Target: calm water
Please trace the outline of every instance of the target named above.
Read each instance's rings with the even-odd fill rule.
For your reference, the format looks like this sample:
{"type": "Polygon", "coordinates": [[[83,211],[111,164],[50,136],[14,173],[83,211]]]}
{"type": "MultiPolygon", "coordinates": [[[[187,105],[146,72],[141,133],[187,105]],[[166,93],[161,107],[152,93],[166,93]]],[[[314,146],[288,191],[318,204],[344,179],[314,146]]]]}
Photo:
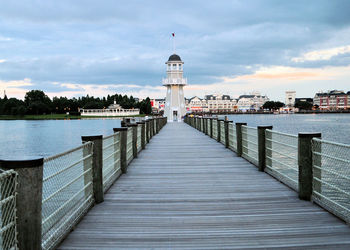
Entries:
{"type": "MultiPolygon", "coordinates": [[[[44,157],[53,155],[81,145],[81,135],[109,135],[113,133],[112,127],[120,127],[120,119],[90,119],[88,120],[50,120],[32,121],[28,120],[6,121],[0,121],[0,159],[25,159],[42,156],[44,157]]],[[[320,114],[314,115],[294,114],[292,115],[230,115],[229,118],[235,122],[247,122],[248,126],[267,125],[273,125],[275,130],[296,135],[299,132],[322,132],[323,138],[333,141],[350,144],[350,114],[320,114]]]]}
{"type": "Polygon", "coordinates": [[[292,134],[298,134],[298,132],[322,132],[322,138],[328,140],[348,144],[350,144],[350,114],[281,114],[279,115],[229,115],[229,119],[235,122],[247,122],[249,126],[255,127],[259,125],[272,125],[274,130],[281,132],[292,134]]]}
{"type": "Polygon", "coordinates": [[[113,127],[120,127],[120,119],[87,119],[85,120],[30,120],[0,121],[0,159],[30,159],[34,157],[44,157],[54,155],[68,150],[81,145],[81,135],[109,135],[113,133],[113,127]]]}

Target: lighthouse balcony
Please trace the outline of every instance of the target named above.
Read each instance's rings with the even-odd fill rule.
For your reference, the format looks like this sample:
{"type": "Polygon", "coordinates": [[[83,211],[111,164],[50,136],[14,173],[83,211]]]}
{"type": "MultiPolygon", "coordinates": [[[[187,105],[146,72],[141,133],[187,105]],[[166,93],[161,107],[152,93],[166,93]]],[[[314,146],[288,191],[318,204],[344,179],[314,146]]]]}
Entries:
{"type": "Polygon", "coordinates": [[[163,85],[186,85],[187,83],[187,78],[166,78],[162,80],[163,85]]]}

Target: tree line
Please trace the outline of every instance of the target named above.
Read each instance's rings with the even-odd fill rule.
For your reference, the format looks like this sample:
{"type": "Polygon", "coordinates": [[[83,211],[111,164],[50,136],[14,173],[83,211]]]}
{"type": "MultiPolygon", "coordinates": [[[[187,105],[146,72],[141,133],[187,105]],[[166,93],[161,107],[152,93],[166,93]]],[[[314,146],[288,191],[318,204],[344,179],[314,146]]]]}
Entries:
{"type": "Polygon", "coordinates": [[[126,109],[139,108],[141,114],[151,114],[152,110],[151,103],[149,98],[139,101],[132,96],[122,95],[120,94],[110,95],[100,98],[87,95],[82,97],[75,98],[59,97],[53,97],[51,100],[42,90],[31,90],[25,94],[24,101],[16,98],[8,98],[5,94],[4,98],[0,98],[0,115],[28,115],[57,114],[64,114],[68,112],[72,115],[79,115],[78,108],[99,109],[103,109],[114,103],[114,99],[122,108],[126,109]]]}
{"type": "MultiPolygon", "coordinates": [[[[262,107],[264,109],[274,110],[278,110],[280,108],[285,106],[285,104],[281,102],[277,101],[268,101],[264,103],[262,107]]],[[[316,104],[315,107],[312,103],[305,101],[296,101],[294,105],[295,108],[299,108],[299,110],[310,110],[313,108],[318,108],[318,106],[316,104]]]]}

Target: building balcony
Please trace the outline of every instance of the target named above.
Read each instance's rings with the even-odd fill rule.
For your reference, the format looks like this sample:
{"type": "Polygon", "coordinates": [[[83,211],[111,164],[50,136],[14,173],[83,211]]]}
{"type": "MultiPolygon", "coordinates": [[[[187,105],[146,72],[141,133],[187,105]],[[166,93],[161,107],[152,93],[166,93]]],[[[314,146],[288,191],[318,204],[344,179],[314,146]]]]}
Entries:
{"type": "Polygon", "coordinates": [[[166,79],[162,79],[162,84],[165,85],[186,85],[187,83],[187,78],[164,78],[166,79]]]}

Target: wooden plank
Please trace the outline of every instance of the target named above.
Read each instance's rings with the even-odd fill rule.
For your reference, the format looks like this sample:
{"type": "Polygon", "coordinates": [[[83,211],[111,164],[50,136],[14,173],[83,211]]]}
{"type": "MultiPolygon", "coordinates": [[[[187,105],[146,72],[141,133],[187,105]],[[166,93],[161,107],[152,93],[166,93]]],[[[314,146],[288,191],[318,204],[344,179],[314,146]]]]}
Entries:
{"type": "Polygon", "coordinates": [[[343,222],[319,207],[309,202],[299,200],[296,193],[267,174],[259,172],[257,168],[231,151],[207,136],[183,123],[168,123],[151,141],[131,164],[126,175],[122,175],[105,196],[105,201],[92,209],[58,249],[119,249],[131,248],[138,249],[153,248],[184,249],[182,248],[223,249],[283,248],[344,249],[350,249],[350,228],[343,222]]]}

